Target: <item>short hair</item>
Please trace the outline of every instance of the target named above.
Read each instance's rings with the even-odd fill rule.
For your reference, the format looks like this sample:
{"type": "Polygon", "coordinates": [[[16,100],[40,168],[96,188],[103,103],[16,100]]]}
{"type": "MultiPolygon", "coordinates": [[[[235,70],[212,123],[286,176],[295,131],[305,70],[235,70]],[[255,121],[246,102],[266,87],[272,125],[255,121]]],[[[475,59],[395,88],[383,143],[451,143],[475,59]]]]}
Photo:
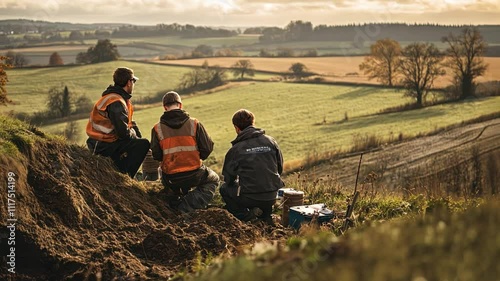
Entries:
{"type": "Polygon", "coordinates": [[[232,123],[241,130],[243,130],[248,127],[254,125],[255,118],[253,113],[248,110],[244,109],[239,109],[241,110],[236,111],[233,116],[232,119],[232,123]]]}
{"type": "Polygon", "coordinates": [[[116,69],[113,75],[113,80],[116,86],[125,87],[129,80],[134,78],[134,73],[132,69],[125,67],[121,67],[116,69]]]}
{"type": "Polygon", "coordinates": [[[164,106],[169,106],[173,104],[178,104],[182,103],[180,95],[176,92],[172,91],[168,91],[164,96],[163,95],[162,102],[164,106]]]}

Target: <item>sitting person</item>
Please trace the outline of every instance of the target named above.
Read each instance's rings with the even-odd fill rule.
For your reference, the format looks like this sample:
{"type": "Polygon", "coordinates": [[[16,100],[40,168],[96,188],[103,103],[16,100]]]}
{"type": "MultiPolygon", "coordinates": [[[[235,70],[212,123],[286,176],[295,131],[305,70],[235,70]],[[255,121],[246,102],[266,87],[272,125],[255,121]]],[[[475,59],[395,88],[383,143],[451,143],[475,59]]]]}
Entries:
{"type": "Polygon", "coordinates": [[[272,137],[265,135],[264,131],[254,127],[254,123],[255,119],[253,113],[245,109],[241,109],[234,114],[232,118],[232,122],[236,131],[237,135],[236,139],[232,141],[232,146],[226,154],[222,172],[224,179],[224,183],[220,189],[220,193],[226,205],[226,209],[236,217],[241,220],[246,221],[251,221],[258,218],[268,223],[272,224],[272,208],[276,200],[278,190],[285,185],[280,176],[283,170],[283,159],[282,154],[277,143],[272,137]]]}
{"type": "Polygon", "coordinates": [[[191,118],[187,112],[182,109],[182,102],[180,96],[175,92],[171,91],[164,95],[163,100],[164,113],[157,124],[153,127],[151,135],[151,148],[154,160],[161,161],[161,181],[167,192],[170,207],[183,213],[205,208],[213,198],[215,190],[219,183],[219,178],[216,173],[201,163],[211,154],[213,147],[213,142],[202,124],[196,118],[191,118]]]}
{"type": "Polygon", "coordinates": [[[132,119],[133,113],[133,107],[130,99],[131,99],[135,84],[138,79],[130,68],[122,67],[116,69],[113,75],[114,85],[110,85],[102,94],[102,96],[95,104],[92,111],[86,128],[86,132],[88,136],[87,143],[88,148],[95,154],[110,157],[119,171],[127,174],[133,179],[149,150],[150,144],[148,140],[142,137],[138,127],[132,119]]]}

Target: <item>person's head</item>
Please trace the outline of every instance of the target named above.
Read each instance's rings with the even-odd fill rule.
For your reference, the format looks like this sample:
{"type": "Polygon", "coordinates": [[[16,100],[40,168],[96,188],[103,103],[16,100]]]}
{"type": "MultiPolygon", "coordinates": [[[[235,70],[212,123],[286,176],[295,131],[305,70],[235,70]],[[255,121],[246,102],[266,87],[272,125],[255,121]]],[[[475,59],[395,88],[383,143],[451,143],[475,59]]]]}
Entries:
{"type": "Polygon", "coordinates": [[[233,116],[232,118],[232,122],[237,132],[238,133],[248,127],[254,125],[255,119],[254,114],[248,110],[244,109],[239,109],[241,110],[236,111],[233,116]]]}
{"type": "Polygon", "coordinates": [[[182,107],[182,103],[181,98],[179,94],[173,91],[169,91],[164,95],[162,100],[165,111],[167,111],[175,109],[181,109],[182,107]]]}
{"type": "Polygon", "coordinates": [[[129,68],[125,67],[121,67],[116,69],[113,75],[113,80],[116,86],[122,87],[126,91],[130,94],[132,93],[134,86],[135,82],[140,79],[139,78],[135,76],[133,70],[129,68]]]}

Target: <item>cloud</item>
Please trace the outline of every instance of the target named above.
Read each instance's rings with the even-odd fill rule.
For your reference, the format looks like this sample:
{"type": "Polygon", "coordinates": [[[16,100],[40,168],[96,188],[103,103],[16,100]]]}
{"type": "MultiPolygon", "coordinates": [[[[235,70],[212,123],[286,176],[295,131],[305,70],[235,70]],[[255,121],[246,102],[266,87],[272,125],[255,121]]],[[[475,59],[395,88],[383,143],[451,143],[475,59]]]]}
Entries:
{"type": "Polygon", "coordinates": [[[323,24],[342,24],[360,22],[380,22],[384,21],[415,22],[447,22],[454,21],[458,24],[473,20],[479,23],[500,23],[500,2],[496,0],[444,0],[440,1],[428,0],[337,0],[330,1],[322,0],[163,0],[126,0],[122,1],[100,0],[88,0],[84,1],[74,0],[46,0],[42,1],[26,0],[5,0],[0,3],[0,19],[15,18],[26,18],[38,20],[80,22],[114,22],[142,24],[171,23],[175,22],[183,24],[189,23],[197,25],[233,25],[244,26],[267,25],[284,26],[292,20],[300,20],[311,21],[314,25],[323,24]]]}

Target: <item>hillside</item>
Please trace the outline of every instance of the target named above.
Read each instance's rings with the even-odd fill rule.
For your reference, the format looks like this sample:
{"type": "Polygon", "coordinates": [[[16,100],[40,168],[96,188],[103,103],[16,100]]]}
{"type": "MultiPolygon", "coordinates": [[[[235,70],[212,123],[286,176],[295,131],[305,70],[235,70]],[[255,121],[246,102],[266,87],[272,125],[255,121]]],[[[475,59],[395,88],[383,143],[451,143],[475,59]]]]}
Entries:
{"type": "MultiPolygon", "coordinates": [[[[403,142],[385,145],[363,153],[359,178],[359,187],[376,192],[408,192],[412,194],[445,195],[467,193],[476,185],[482,194],[489,194],[497,192],[500,181],[500,118],[474,123],[449,129],[434,135],[418,138],[403,142]]],[[[360,159],[360,153],[353,153],[345,156],[335,157],[311,164],[312,168],[300,171],[301,177],[326,179],[333,176],[344,188],[351,189],[355,186],[356,172],[360,159]]]]}
{"type": "Polygon", "coordinates": [[[158,189],[132,180],[116,172],[107,159],[93,156],[83,147],[71,146],[28,125],[0,116],[1,127],[0,132],[0,172],[3,182],[8,184],[8,190],[0,198],[0,233],[2,249],[0,280],[12,280],[8,269],[15,270],[17,280],[111,280],[115,278],[122,280],[164,279],[194,265],[198,258],[205,258],[209,255],[232,255],[239,252],[242,246],[264,239],[277,239],[265,230],[241,223],[224,210],[216,208],[201,211],[185,216],[177,216],[167,208],[158,189]]]}
{"type": "MultiPolygon", "coordinates": [[[[388,199],[363,197],[355,213],[364,215],[366,221],[356,220],[364,226],[338,238],[331,233],[303,232],[298,234],[286,228],[243,224],[223,210],[215,207],[182,216],[172,213],[165,205],[156,183],[139,183],[115,172],[108,160],[91,155],[85,148],[68,144],[23,123],[0,116],[0,171],[8,185],[7,196],[0,196],[0,208],[9,212],[0,212],[2,259],[0,279],[13,280],[8,270],[15,267],[15,280],[163,280],[195,270],[202,270],[206,263],[215,263],[211,268],[187,279],[198,277],[202,280],[236,280],[275,279],[281,276],[303,276],[308,280],[331,280],[332,275],[341,276],[342,280],[397,280],[409,280],[417,275],[428,280],[442,280],[460,276],[465,280],[481,280],[494,281],[499,272],[495,262],[499,257],[500,249],[495,237],[499,221],[498,200],[483,204],[481,199],[470,199],[463,203],[439,196],[424,200],[424,194],[396,200],[393,206],[387,206],[389,214],[385,218],[404,216],[410,218],[385,222],[367,221],[366,217],[381,218],[377,205],[388,199]]],[[[492,134],[498,136],[498,119],[464,128],[460,133],[453,131],[443,133],[441,137],[466,136],[463,140],[490,138],[492,134]],[[477,138],[477,129],[483,133],[477,138]]],[[[418,144],[411,142],[399,144],[400,151],[427,147],[426,137],[418,144]]],[[[495,138],[493,148],[484,151],[498,151],[498,142],[495,138]]],[[[459,146],[450,146],[450,150],[460,153],[459,146]]],[[[293,186],[293,178],[286,178],[287,185],[293,186]]],[[[498,182],[498,168],[492,173],[498,182]]],[[[433,158],[436,154],[428,154],[426,159],[433,158]]],[[[401,158],[410,157],[402,153],[401,158]]]]}

